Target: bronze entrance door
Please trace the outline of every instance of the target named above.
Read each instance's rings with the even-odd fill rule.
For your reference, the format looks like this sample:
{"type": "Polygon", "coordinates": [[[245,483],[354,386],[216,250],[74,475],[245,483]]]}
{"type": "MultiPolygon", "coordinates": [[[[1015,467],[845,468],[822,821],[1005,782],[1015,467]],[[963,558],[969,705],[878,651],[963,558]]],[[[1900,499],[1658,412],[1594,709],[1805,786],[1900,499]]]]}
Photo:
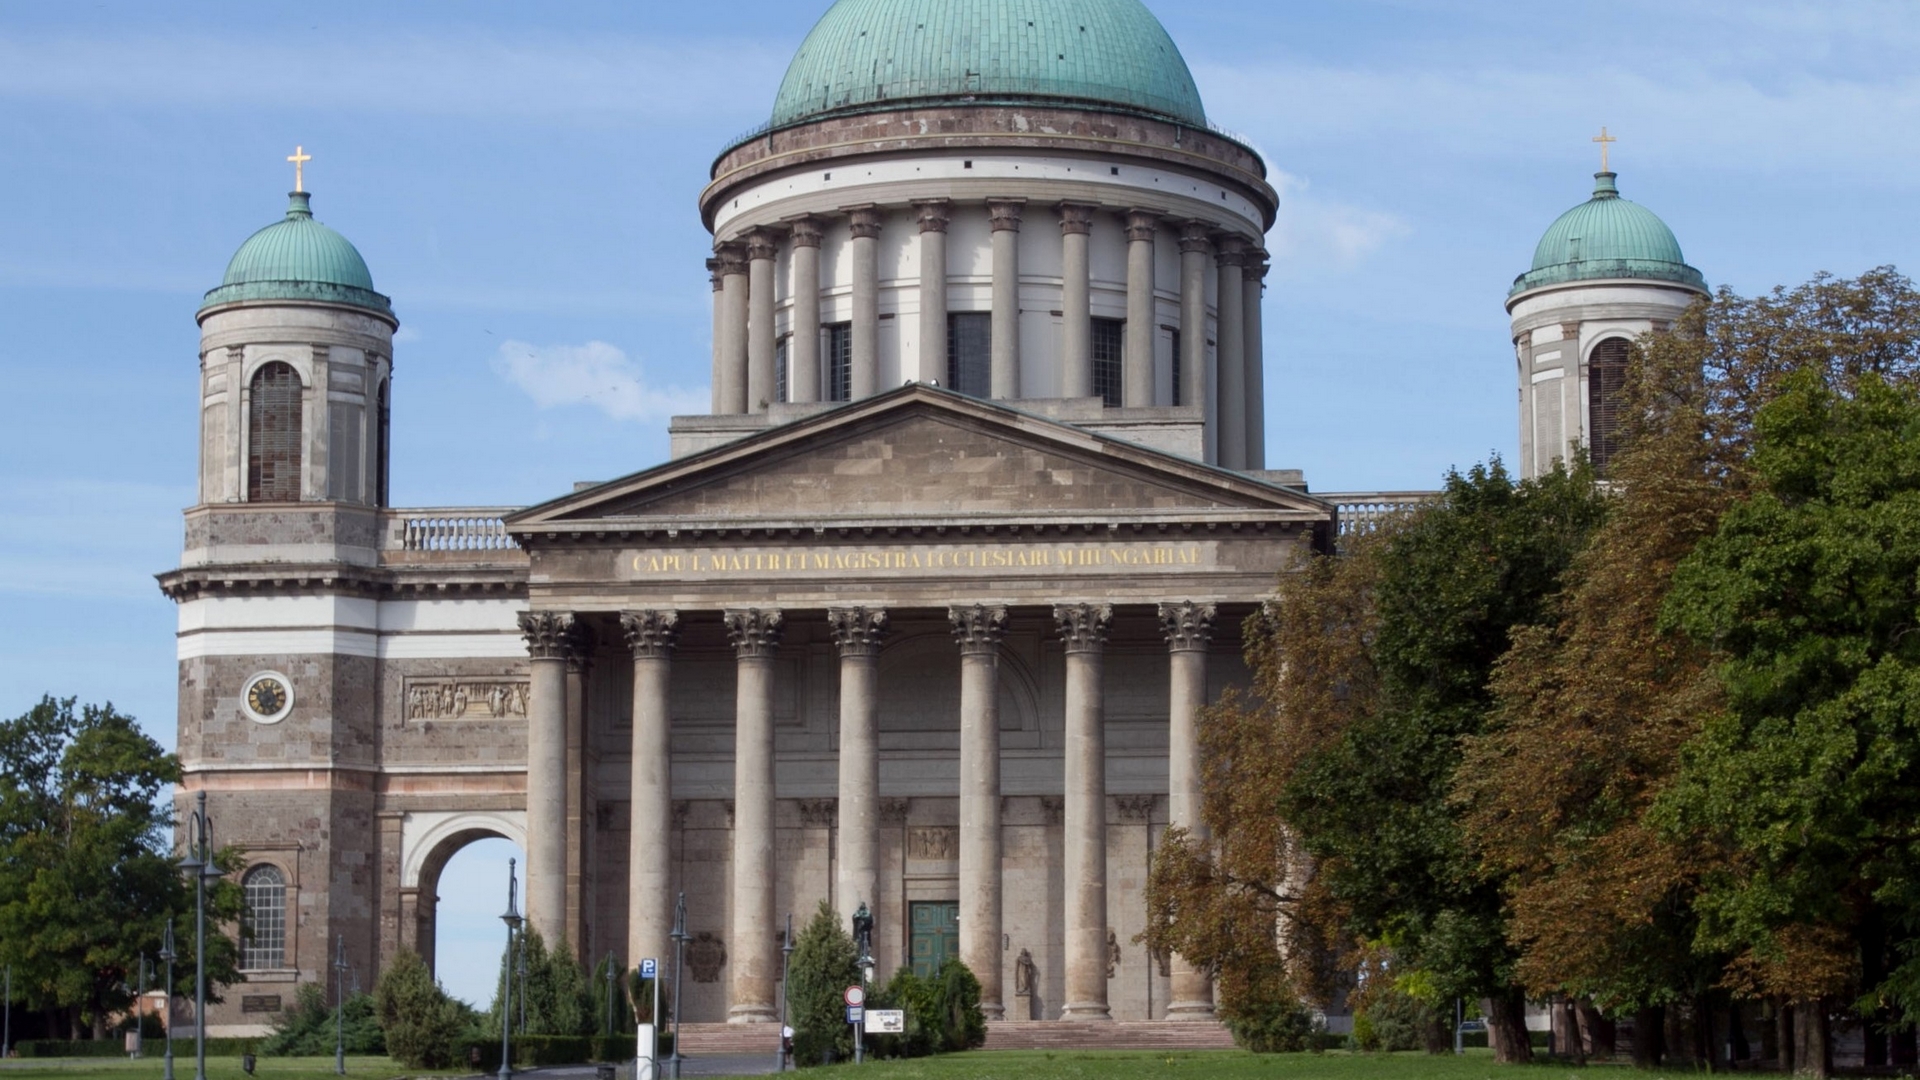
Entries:
{"type": "Polygon", "coordinates": [[[947,958],[958,958],[958,901],[910,902],[910,954],[914,973],[921,978],[932,978],[947,958]]]}

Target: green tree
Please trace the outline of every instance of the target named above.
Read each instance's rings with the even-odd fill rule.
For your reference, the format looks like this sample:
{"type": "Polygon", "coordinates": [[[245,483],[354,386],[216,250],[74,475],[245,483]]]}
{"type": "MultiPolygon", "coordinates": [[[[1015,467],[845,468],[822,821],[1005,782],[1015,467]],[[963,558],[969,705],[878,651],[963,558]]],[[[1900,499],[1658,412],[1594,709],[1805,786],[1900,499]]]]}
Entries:
{"type": "MultiPolygon", "coordinates": [[[[139,730],[133,719],[107,705],[76,708],[76,700],[46,698],[22,716],[0,723],[0,960],[12,966],[15,998],[26,1007],[64,1012],[75,1037],[83,1030],[103,1038],[108,1015],[126,1009],[140,956],[156,956],[170,913],[185,955],[192,957],[194,895],[170,850],[172,817],[162,795],[181,778],[179,762],[139,730]]],[[[223,879],[209,888],[208,995],[218,1001],[218,988],[236,981],[237,945],[218,927],[237,923],[242,907],[239,886],[223,879]]],[[[176,966],[176,992],[193,986],[191,961],[176,966]]],[[[236,854],[222,850],[215,861],[226,871],[239,868],[236,854]]]]}
{"type": "MultiPolygon", "coordinates": [[[[1841,994],[1862,993],[1864,1011],[1895,1010],[1904,1020],[1920,1008],[1920,741],[1920,636],[1914,632],[1920,561],[1920,401],[1911,382],[1896,386],[1868,371],[1839,386],[1830,372],[1807,367],[1786,377],[1784,391],[1756,415],[1750,465],[1758,490],[1724,514],[1717,529],[1676,569],[1666,623],[1713,649],[1726,702],[1682,753],[1678,779],[1659,807],[1668,823],[1720,840],[1730,855],[1705,876],[1696,908],[1701,917],[1700,947],[1731,951],[1729,983],[1743,993],[1821,1004],[1841,994]]],[[[1814,1068],[1830,1068],[1823,1029],[1814,1068]]]]}
{"type": "MultiPolygon", "coordinates": [[[[515,964],[502,963],[503,978],[510,969],[515,973],[512,999],[514,1031],[521,1032],[520,1017],[525,1016],[524,1032],[529,1034],[574,1036],[594,1034],[604,1028],[604,1013],[596,1010],[595,993],[587,974],[564,941],[550,952],[541,934],[529,927],[517,939],[515,964]]],[[[491,1030],[498,1035],[502,997],[498,983],[490,1015],[491,1030]]]]}
{"type": "Polygon", "coordinates": [[[465,1011],[444,993],[419,955],[404,948],[399,950],[377,981],[373,996],[375,1009],[388,1053],[409,1068],[443,1068],[453,1064],[455,1043],[468,1019],[465,1011]]]}
{"type": "Polygon", "coordinates": [[[348,996],[339,1011],[343,1022],[336,1030],[336,1011],[323,985],[318,983],[304,983],[299,986],[294,1004],[282,1012],[274,1021],[274,1033],[261,1044],[261,1053],[272,1056],[327,1056],[334,1052],[337,1036],[343,1037],[347,1054],[382,1055],[386,1053],[384,1034],[380,1027],[373,995],[358,993],[348,996]]]}
{"type": "Polygon", "coordinates": [[[794,1028],[794,1061],[804,1068],[852,1056],[852,1034],[845,1018],[842,996],[846,987],[862,983],[856,948],[851,936],[829,904],[822,900],[814,916],[797,936],[788,969],[788,997],[791,1023],[794,1028]]]}

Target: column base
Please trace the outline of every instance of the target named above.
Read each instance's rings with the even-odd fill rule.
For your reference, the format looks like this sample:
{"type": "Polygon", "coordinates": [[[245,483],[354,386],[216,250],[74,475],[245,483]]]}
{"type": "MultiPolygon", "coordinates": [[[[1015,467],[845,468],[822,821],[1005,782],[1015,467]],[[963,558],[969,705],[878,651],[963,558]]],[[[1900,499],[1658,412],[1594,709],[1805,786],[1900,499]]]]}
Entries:
{"type": "Polygon", "coordinates": [[[1005,1010],[1002,1004],[998,1002],[987,1002],[983,1001],[980,1006],[985,1020],[994,1021],[1005,1019],[1005,1010]]]}
{"type": "Polygon", "coordinates": [[[755,1004],[729,1007],[727,1024],[774,1024],[779,1021],[770,1006],[755,1004]]]}
{"type": "Polygon", "coordinates": [[[1169,1021],[1196,1021],[1215,1022],[1217,1018],[1213,1004],[1207,1001],[1195,1001],[1185,1002],[1175,1001],[1168,1006],[1165,1019],[1169,1021]]]}
{"type": "Polygon", "coordinates": [[[1104,1002],[1087,1002],[1085,1003],[1068,1003],[1063,1009],[1060,1020],[1065,1021],[1112,1021],[1109,1005],[1104,1002]]]}

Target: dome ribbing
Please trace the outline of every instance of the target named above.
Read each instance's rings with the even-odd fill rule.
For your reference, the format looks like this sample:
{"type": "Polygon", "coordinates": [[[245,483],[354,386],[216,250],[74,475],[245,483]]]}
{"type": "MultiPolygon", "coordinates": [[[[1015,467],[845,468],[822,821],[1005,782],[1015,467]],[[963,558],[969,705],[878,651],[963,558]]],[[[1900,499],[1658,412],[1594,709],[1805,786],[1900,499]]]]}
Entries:
{"type": "Polygon", "coordinates": [[[1143,115],[1204,128],[1205,112],[1187,65],[1163,26],[1139,0],[838,0],[808,35],[792,61],[775,102],[771,123],[774,129],[833,114],[911,108],[942,99],[995,102],[1058,103],[1143,115]]]}
{"type": "Polygon", "coordinates": [[[339,233],[312,218],[308,192],[292,192],[286,218],[254,233],[231,258],[221,285],[207,293],[201,310],[221,304],[251,301],[289,300],[334,303],[363,308],[391,317],[392,311],[389,299],[375,291],[368,267],[357,249],[339,233]]]}
{"type": "Polygon", "coordinates": [[[1687,264],[1675,235],[1657,215],[1642,206],[1619,197],[1613,172],[1597,173],[1593,198],[1567,211],[1550,226],[1538,244],[1530,271],[1517,277],[1509,296],[1544,286],[1593,279],[1626,278],[1668,281],[1706,292],[1705,278],[1698,270],[1687,264]]]}

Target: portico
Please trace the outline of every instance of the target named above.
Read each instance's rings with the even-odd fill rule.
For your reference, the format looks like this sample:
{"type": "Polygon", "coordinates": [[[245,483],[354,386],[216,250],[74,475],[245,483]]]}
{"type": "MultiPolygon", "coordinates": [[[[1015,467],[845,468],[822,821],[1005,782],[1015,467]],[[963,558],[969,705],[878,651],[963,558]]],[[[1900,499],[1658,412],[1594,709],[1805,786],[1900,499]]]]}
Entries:
{"type": "MultiPolygon", "coordinates": [[[[1241,678],[1234,627],[1287,567],[1324,539],[1327,508],[1298,492],[930,387],[914,386],[800,421],[516,514],[507,527],[530,555],[529,642],[560,624],[595,629],[558,637],[597,650],[597,669],[630,672],[631,757],[601,760],[600,797],[626,786],[625,841],[631,863],[625,895],[603,888],[600,937],[660,951],[672,894],[681,890],[724,946],[726,977],[689,988],[689,1009],[741,1023],[772,1020],[779,963],[777,918],[827,900],[844,916],[864,901],[874,910],[881,972],[914,961],[913,905],[958,903],[958,952],[980,979],[989,1016],[1011,1015],[1014,966],[1023,949],[1034,958],[1044,992],[1023,1018],[1107,1019],[1116,1013],[1110,983],[1132,967],[1125,1015],[1211,1015],[1206,981],[1138,953],[1145,855],[1165,824],[1197,826],[1195,716],[1220,684],[1241,678]],[[718,804],[725,829],[692,829],[696,803],[718,804]],[[1036,481],[1057,487],[1044,511],[1023,504],[1036,481]]],[[[563,820],[529,817],[529,898],[552,896],[543,851],[571,844],[563,820]]],[[[566,774],[529,759],[528,808],[565,801],[566,774]]],[[[528,733],[566,728],[565,699],[535,689],[528,733]]],[[[536,904],[534,924],[568,933],[536,904]]]]}

